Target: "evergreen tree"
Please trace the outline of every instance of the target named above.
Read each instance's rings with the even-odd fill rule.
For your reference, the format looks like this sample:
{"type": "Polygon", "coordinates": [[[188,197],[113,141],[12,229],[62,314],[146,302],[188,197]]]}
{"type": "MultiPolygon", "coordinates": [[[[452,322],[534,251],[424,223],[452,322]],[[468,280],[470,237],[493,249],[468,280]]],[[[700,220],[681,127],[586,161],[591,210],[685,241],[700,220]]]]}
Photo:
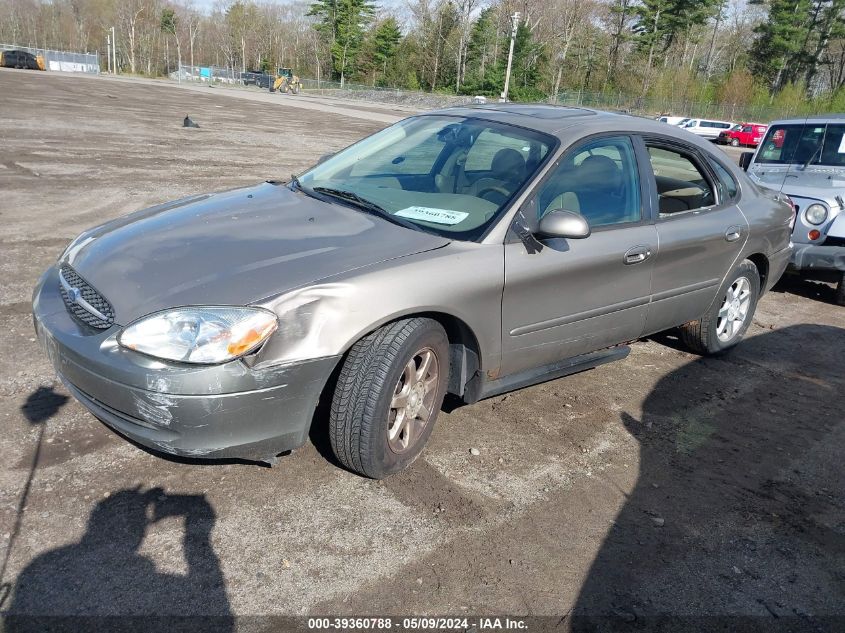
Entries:
{"type": "Polygon", "coordinates": [[[320,21],[314,26],[328,43],[332,61],[332,73],[334,78],[339,79],[343,86],[348,76],[354,75],[357,70],[366,28],[375,13],[375,6],[368,0],[318,0],[311,5],[308,15],[318,17],[320,21]]]}
{"type": "MultiPolygon", "coordinates": [[[[773,91],[781,90],[787,85],[803,81],[807,89],[811,88],[821,59],[825,54],[832,39],[845,37],[845,0],[768,0],[769,10],[767,20],[754,30],[759,36],[751,50],[751,65],[755,73],[766,79],[773,91]]],[[[765,0],[752,0],[752,4],[763,4],[765,0]]]]}
{"type": "Polygon", "coordinates": [[[372,60],[376,72],[381,72],[383,78],[387,76],[388,72],[388,64],[392,62],[395,58],[402,35],[396,20],[392,15],[381,22],[374,30],[372,36],[372,60]]]}

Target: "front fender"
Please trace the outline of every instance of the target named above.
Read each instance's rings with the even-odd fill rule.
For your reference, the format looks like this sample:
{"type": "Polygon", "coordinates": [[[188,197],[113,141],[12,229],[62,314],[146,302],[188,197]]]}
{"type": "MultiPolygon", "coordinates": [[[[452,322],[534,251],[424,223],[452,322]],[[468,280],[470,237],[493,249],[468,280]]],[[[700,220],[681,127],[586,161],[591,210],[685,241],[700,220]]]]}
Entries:
{"type": "Polygon", "coordinates": [[[464,324],[476,339],[479,349],[479,364],[485,371],[499,366],[501,354],[501,304],[504,280],[503,246],[468,243],[453,243],[446,247],[353,271],[326,281],[291,291],[261,304],[279,315],[280,327],[259,352],[255,368],[343,354],[360,338],[388,322],[411,315],[431,313],[448,315],[464,324]]]}

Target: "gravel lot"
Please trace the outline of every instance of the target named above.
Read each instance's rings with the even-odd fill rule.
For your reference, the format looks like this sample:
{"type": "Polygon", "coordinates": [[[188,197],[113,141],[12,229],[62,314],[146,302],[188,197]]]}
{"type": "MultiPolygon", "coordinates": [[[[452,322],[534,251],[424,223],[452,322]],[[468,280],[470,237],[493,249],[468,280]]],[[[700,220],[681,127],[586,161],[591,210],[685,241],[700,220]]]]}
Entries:
{"type": "MultiPolygon", "coordinates": [[[[3,611],[42,615],[196,615],[409,614],[558,616],[544,623],[565,631],[581,612],[615,617],[588,623],[599,628],[640,630],[658,624],[657,616],[684,616],[667,629],[845,630],[845,417],[842,412],[845,309],[833,306],[830,286],[790,280],[762,299],[747,341],[726,357],[705,360],[682,351],[671,337],[637,342],[625,361],[441,414],[429,448],[411,470],[378,484],[342,471],[327,460],[318,428],[314,441],[272,467],[163,460],[120,439],[69,398],[35,343],[28,300],[37,278],[81,229],[141,207],[195,193],[283,178],[407,113],[335,100],[4,70],[0,72],[0,399],[0,543],[3,611]],[[186,113],[202,128],[180,128],[186,113]]],[[[264,620],[221,618],[220,630],[271,627],[264,620]]],[[[27,621],[9,621],[9,630],[26,630],[27,621]]]]}

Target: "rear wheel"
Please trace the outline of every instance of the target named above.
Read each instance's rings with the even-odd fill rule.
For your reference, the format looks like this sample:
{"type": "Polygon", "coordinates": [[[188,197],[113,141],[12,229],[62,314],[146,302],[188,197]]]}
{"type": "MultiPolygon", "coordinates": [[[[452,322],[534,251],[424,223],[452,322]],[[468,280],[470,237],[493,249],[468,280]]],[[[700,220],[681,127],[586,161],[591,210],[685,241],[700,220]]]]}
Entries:
{"type": "Polygon", "coordinates": [[[333,398],[329,426],[332,449],[340,462],[349,469],[371,478],[382,478],[404,469],[420,455],[431,433],[445,394],[449,369],[449,350],[447,336],[441,325],[434,320],[417,317],[388,324],[358,341],[349,352],[342,366],[333,398]]]}
{"type": "Polygon", "coordinates": [[[744,260],[728,278],[720,290],[718,297],[705,316],[698,320],[683,325],[680,329],[680,336],[683,343],[692,351],[703,355],[716,354],[731,348],[740,341],[750,325],[755,311],[760,290],[760,277],[756,266],[750,260],[744,260]]]}

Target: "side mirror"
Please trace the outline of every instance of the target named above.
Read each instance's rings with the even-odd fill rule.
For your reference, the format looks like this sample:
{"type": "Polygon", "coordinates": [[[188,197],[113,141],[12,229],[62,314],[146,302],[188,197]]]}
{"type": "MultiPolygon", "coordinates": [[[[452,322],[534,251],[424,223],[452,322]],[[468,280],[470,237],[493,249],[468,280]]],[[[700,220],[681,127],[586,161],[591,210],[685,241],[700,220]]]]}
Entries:
{"type": "Polygon", "coordinates": [[[739,165],[743,170],[747,171],[752,161],[753,155],[754,157],[754,152],[743,152],[740,156],[739,161],[739,165]]]}
{"type": "Polygon", "coordinates": [[[335,155],[335,153],[328,153],[321,156],[320,156],[316,164],[320,164],[324,162],[335,155]]]}
{"type": "Polygon", "coordinates": [[[542,237],[556,238],[582,239],[590,236],[591,232],[590,226],[585,218],[579,214],[574,212],[562,209],[556,209],[544,215],[539,222],[538,235],[542,237]]]}

